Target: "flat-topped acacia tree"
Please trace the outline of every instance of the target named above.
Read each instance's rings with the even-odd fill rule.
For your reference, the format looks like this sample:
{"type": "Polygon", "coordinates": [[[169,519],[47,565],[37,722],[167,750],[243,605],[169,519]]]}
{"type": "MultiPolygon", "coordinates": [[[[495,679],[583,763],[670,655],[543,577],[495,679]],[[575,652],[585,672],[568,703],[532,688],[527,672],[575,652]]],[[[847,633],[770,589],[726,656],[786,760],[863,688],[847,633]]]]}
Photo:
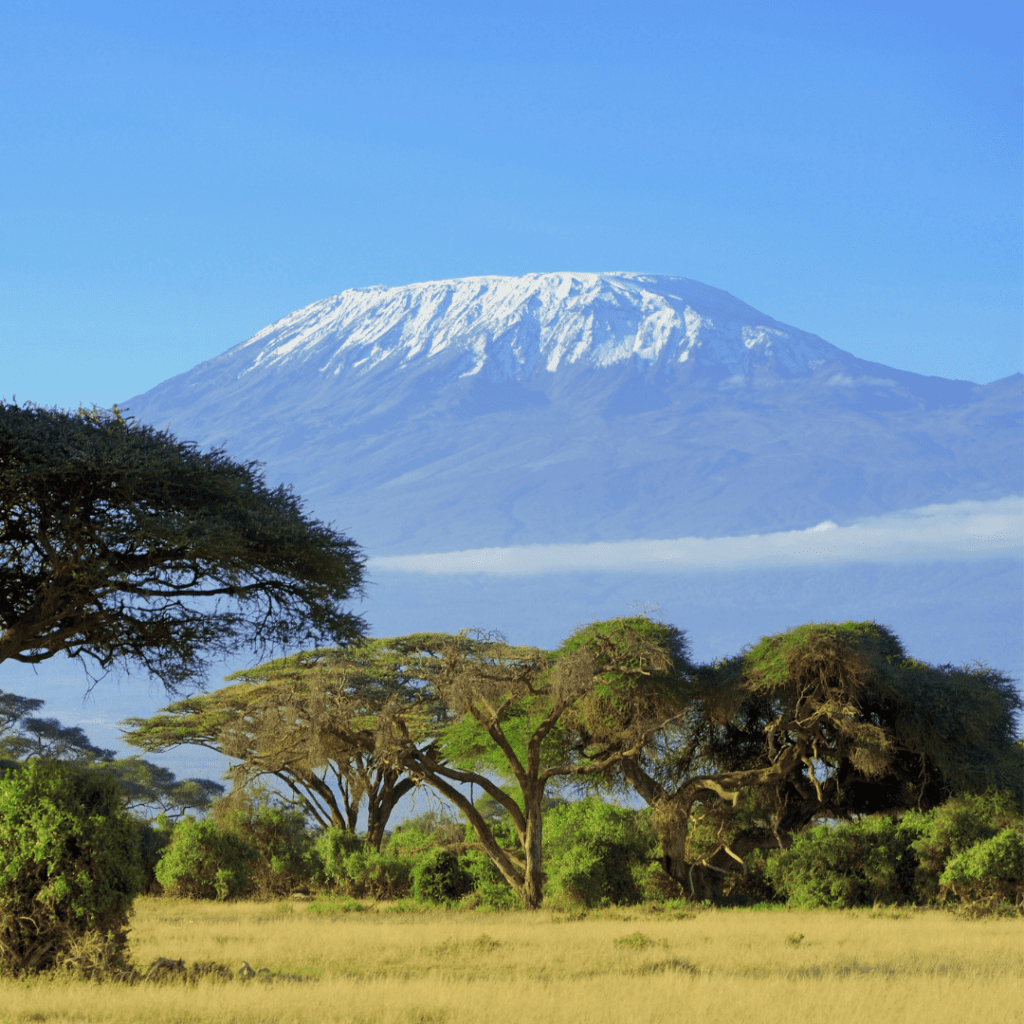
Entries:
{"type": "Polygon", "coordinates": [[[154,752],[182,742],[204,745],[241,759],[239,774],[271,773],[305,791],[306,807],[327,806],[331,817],[314,812],[317,821],[354,828],[361,796],[370,803],[369,840],[378,843],[396,800],[415,785],[428,784],[464,813],[479,841],[450,845],[453,852],[477,848],[489,857],[528,909],[542,902],[542,813],[546,786],[553,780],[596,772],[643,744],[648,734],[677,712],[681,690],[689,687],[685,638],[678,630],[640,617],[593,624],[576,632],[557,652],[510,645],[496,635],[420,633],[301,653],[234,675],[248,680],[216,692],[178,702],[148,720],[128,719],[126,741],[154,752]],[[630,743],[605,759],[581,764],[574,754],[580,731],[610,721],[630,743]],[[502,846],[486,816],[454,785],[474,783],[509,813],[523,853],[502,846]],[[346,810],[342,815],[327,784],[326,769],[335,772],[346,810]],[[491,781],[495,774],[513,783],[518,799],[491,781]]]}
{"type": "MultiPolygon", "coordinates": [[[[406,677],[395,653],[381,648],[388,642],[371,640],[343,649],[318,649],[287,656],[225,677],[240,683],[173,703],[147,719],[131,718],[122,721],[124,741],[152,753],[162,752],[180,745],[202,745],[239,761],[231,769],[237,783],[269,773],[285,782],[319,827],[343,827],[355,834],[362,799],[367,801],[367,840],[379,850],[394,805],[416,785],[398,769],[374,758],[376,710],[389,703],[406,706],[409,728],[429,749],[434,741],[426,736],[443,709],[424,700],[419,688],[406,677]],[[340,798],[340,806],[330,781],[332,776],[340,798]]],[[[431,650],[431,636],[421,635],[419,642],[424,652],[431,650]]]]}
{"type": "Polygon", "coordinates": [[[35,664],[62,652],[82,660],[86,654],[106,670],[117,661],[141,663],[175,697],[186,682],[202,684],[205,672],[201,652],[232,655],[242,646],[291,648],[311,642],[344,645],[365,635],[366,622],[339,606],[363,590],[363,560],[354,542],[302,514],[300,501],[283,486],[268,491],[255,462],[235,464],[217,448],[207,454],[121,415],[80,410],[76,413],[0,402],[0,658],[35,664]],[[218,597],[214,609],[189,607],[182,599],[218,597]],[[222,612],[220,596],[236,606],[222,612]]]}
{"type": "Polygon", "coordinates": [[[431,652],[424,652],[416,635],[381,642],[392,655],[398,652],[423,680],[424,698],[444,705],[451,717],[439,727],[437,747],[416,745],[405,708],[395,703],[382,707],[378,717],[375,757],[404,771],[413,781],[426,783],[462,811],[479,841],[448,847],[454,850],[477,849],[485,852],[528,910],[540,907],[543,898],[542,815],[546,787],[551,782],[604,771],[623,757],[639,752],[653,732],[664,727],[677,714],[691,688],[685,635],[675,628],[638,616],[591,624],[576,631],[556,652],[508,645],[500,635],[469,631],[443,638],[431,637],[431,652]],[[456,787],[456,783],[476,785],[507,811],[523,853],[503,847],[481,811],[456,787]],[[583,762],[575,753],[584,734],[597,728],[613,728],[622,741],[621,748],[583,762]],[[514,784],[518,799],[491,780],[493,773],[514,784]]]}

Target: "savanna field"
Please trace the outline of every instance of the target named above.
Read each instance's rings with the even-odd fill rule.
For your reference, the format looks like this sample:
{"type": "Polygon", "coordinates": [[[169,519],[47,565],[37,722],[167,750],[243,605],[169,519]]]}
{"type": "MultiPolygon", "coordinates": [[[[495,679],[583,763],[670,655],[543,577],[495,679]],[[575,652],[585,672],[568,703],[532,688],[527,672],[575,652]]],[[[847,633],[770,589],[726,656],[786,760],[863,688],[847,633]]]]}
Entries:
{"type": "Polygon", "coordinates": [[[28,980],[0,979],[0,1024],[95,1022],[115,1024],[291,1024],[297,1022],[360,1024],[494,1024],[620,1024],[679,1021],[850,1024],[1024,1021],[1024,921],[1019,917],[966,918],[943,910],[893,908],[803,911],[680,907],[607,909],[572,915],[553,910],[489,912],[442,910],[399,912],[395,904],[335,899],[227,902],[139,896],[131,922],[130,954],[140,971],[160,957],[221,964],[233,971],[231,980],[203,976],[196,982],[99,983],[42,975],[28,980]],[[259,974],[241,978],[243,961],[259,974]]]}

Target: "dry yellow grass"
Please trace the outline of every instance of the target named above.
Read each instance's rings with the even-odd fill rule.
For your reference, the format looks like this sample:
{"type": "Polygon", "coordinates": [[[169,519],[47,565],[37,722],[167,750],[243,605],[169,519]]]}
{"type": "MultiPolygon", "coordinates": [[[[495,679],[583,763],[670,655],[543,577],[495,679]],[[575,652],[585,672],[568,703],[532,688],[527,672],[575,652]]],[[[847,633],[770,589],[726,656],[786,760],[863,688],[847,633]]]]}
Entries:
{"type": "Polygon", "coordinates": [[[305,975],[309,981],[202,981],[193,987],[144,983],[132,987],[60,980],[0,981],[0,1024],[34,1021],[169,1024],[291,1024],[297,1022],[380,1024],[504,1024],[636,1024],[640,1022],[780,1024],[907,1024],[944,1022],[998,1024],[1024,1021],[1024,922],[1018,919],[963,920],[941,912],[802,912],[706,911],[683,917],[634,910],[605,911],[574,921],[554,912],[392,914],[379,912],[317,915],[301,904],[221,904],[140,897],[136,902],[131,951],[136,965],[145,966],[158,957],[224,963],[237,972],[243,962],[278,973],[305,975]]]}

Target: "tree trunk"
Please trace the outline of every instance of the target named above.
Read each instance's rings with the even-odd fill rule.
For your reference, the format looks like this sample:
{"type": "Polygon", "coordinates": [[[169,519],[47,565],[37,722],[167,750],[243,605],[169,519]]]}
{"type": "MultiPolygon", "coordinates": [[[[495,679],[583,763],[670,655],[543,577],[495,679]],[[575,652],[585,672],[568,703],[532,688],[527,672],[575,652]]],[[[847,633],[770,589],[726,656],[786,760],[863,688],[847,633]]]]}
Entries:
{"type": "Polygon", "coordinates": [[[526,833],[523,840],[526,865],[523,889],[523,901],[525,909],[532,910],[539,909],[543,901],[542,846],[542,816],[541,812],[542,792],[541,797],[536,800],[532,799],[526,800],[526,833]]]}

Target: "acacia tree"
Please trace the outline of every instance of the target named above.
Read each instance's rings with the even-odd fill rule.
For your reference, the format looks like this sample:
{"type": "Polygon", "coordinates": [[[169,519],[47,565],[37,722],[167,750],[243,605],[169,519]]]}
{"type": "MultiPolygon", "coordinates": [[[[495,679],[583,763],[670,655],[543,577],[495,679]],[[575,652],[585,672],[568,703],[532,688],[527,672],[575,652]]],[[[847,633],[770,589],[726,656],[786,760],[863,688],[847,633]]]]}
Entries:
{"type": "Polygon", "coordinates": [[[130,718],[120,724],[132,727],[124,735],[125,741],[151,752],[162,752],[184,743],[203,746],[239,760],[230,770],[237,787],[266,773],[283,780],[319,827],[341,826],[355,833],[362,799],[367,801],[367,840],[379,850],[390,815],[400,799],[416,785],[400,769],[379,762],[374,756],[376,709],[388,702],[415,702],[419,712],[408,711],[409,725],[420,736],[441,709],[426,703],[393,657],[380,649],[380,641],[368,641],[342,649],[320,649],[291,655],[225,677],[244,681],[209,694],[178,701],[148,719],[130,718]],[[328,779],[332,775],[337,786],[341,807],[328,779]]]}
{"type": "Polygon", "coordinates": [[[200,652],[231,656],[241,644],[290,646],[327,640],[344,646],[365,634],[365,622],[339,605],[362,591],[364,561],[355,542],[302,514],[300,501],[284,486],[268,491],[255,462],[235,464],[219,448],[202,455],[193,445],[124,418],[115,405],[112,414],[80,409],[77,414],[0,402],[0,658],[36,664],[62,651],[81,660],[86,654],[106,670],[117,661],[140,663],[175,696],[186,680],[206,678],[200,652]],[[189,608],[181,598],[216,597],[214,610],[189,608]],[[242,610],[220,610],[222,596],[242,610]]]}
{"type": "Polygon", "coordinates": [[[40,709],[45,701],[0,691],[0,769],[19,768],[30,761],[39,759],[69,761],[82,765],[90,765],[116,780],[125,809],[140,818],[153,817],[144,812],[157,809],[173,820],[191,810],[203,811],[210,806],[215,796],[223,795],[224,785],[204,779],[177,780],[173,772],[137,757],[114,759],[114,751],[94,746],[80,727],[63,727],[58,720],[30,717],[29,712],[40,709]]]}
{"type": "MultiPolygon", "coordinates": [[[[747,872],[746,856],[754,850],[785,847],[799,831],[815,820],[931,808],[957,793],[1008,787],[1024,800],[1024,764],[1013,730],[1022,702],[1006,676],[986,668],[935,667],[907,658],[901,642],[890,630],[873,622],[805,625],[764,639],[735,658],[698,668],[699,684],[689,707],[641,751],[626,753],[605,777],[629,784],[654,810],[653,821],[662,841],[662,867],[698,900],[720,896],[727,876],[747,872]]],[[[606,759],[611,751],[624,750],[628,740],[606,733],[588,737],[578,751],[582,760],[606,759]]]]}
{"type": "Polygon", "coordinates": [[[388,705],[378,713],[376,756],[436,790],[462,812],[478,837],[478,843],[456,844],[451,850],[477,849],[485,852],[528,910],[540,907],[543,897],[542,822],[545,788],[553,780],[605,771],[614,763],[640,750],[652,732],[665,726],[677,712],[682,695],[692,684],[688,677],[685,636],[676,629],[638,617],[593,624],[577,631],[555,652],[509,645],[499,636],[470,631],[443,638],[432,637],[429,652],[416,635],[383,642],[417,666],[407,671],[424,679],[424,692],[451,710],[455,717],[441,728],[438,748],[451,763],[440,762],[433,748],[416,747],[408,722],[408,706],[388,705]],[[523,854],[500,845],[490,822],[454,783],[477,785],[507,812],[523,854]],[[615,729],[624,746],[583,763],[572,755],[584,735],[600,729],[615,729]],[[483,772],[498,772],[514,785],[518,800],[483,772]]]}

